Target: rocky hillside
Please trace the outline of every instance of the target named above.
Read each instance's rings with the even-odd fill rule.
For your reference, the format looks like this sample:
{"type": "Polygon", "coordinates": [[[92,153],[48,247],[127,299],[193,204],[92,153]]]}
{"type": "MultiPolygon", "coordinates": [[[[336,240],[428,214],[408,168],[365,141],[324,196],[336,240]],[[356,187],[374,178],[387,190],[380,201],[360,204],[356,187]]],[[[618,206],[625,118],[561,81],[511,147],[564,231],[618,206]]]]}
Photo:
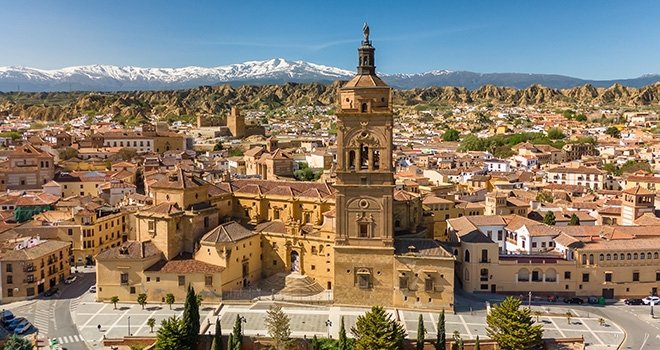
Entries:
{"type": "MultiPolygon", "coordinates": [[[[335,103],[336,90],[342,84],[338,81],[328,85],[316,83],[302,84],[291,83],[275,85],[233,87],[229,85],[207,86],[192,89],[168,91],[141,91],[106,93],[57,92],[45,93],[0,93],[0,115],[17,115],[44,120],[64,120],[84,114],[111,114],[122,117],[143,119],[151,115],[170,116],[225,113],[231,105],[245,108],[274,108],[290,105],[308,105],[312,104],[329,105],[335,103]]],[[[516,106],[534,105],[552,107],[560,107],[581,105],[618,106],[660,106],[660,82],[641,88],[631,88],[616,84],[606,88],[596,88],[590,85],[567,89],[554,89],[534,84],[525,90],[486,85],[474,90],[452,87],[435,87],[395,91],[395,105],[411,106],[419,104],[438,105],[448,105],[465,103],[516,106]]]]}

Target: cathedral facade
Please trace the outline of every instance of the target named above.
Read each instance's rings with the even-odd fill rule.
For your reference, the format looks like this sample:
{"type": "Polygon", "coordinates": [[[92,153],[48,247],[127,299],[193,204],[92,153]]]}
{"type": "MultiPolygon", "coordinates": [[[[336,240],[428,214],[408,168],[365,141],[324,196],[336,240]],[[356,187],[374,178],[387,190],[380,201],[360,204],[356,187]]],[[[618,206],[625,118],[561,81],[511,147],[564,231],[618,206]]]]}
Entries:
{"type": "Polygon", "coordinates": [[[139,210],[136,216],[136,232],[132,240],[97,255],[97,297],[104,301],[116,296],[125,301],[135,300],[137,294],[146,293],[149,300],[161,301],[166,293],[173,293],[180,301],[190,284],[203,296],[205,302],[219,302],[227,292],[270,287],[279,283],[283,296],[288,292],[331,292],[334,304],[361,306],[377,305],[436,310],[453,308],[454,257],[436,241],[427,237],[429,232],[423,227],[421,199],[415,194],[394,189],[393,148],[392,138],[393,120],[392,91],[375,73],[375,50],[369,39],[367,26],[362,44],[358,49],[358,69],[355,77],[339,89],[336,183],[262,180],[225,180],[213,185],[179,169],[152,186],[154,206],[139,210]]]}

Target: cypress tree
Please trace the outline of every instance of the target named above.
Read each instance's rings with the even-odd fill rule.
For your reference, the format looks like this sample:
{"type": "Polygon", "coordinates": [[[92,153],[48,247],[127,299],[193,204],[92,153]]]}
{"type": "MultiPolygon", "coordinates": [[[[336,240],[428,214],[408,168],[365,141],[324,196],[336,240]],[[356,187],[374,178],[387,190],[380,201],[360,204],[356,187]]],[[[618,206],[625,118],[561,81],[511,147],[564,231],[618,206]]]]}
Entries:
{"type": "Polygon", "coordinates": [[[314,335],[313,339],[311,341],[311,350],[321,350],[320,347],[319,341],[316,335],[314,335]]]}
{"type": "Polygon", "coordinates": [[[545,215],[543,221],[544,224],[554,226],[556,222],[556,218],[553,212],[552,211],[548,211],[545,215]]]}
{"type": "Polygon", "coordinates": [[[344,322],[344,317],[342,316],[341,318],[338,342],[338,350],[348,350],[349,346],[348,343],[348,339],[346,333],[344,322]]]}
{"type": "Polygon", "coordinates": [[[580,221],[578,216],[576,214],[572,214],[571,218],[569,222],[569,225],[574,226],[578,226],[580,225],[580,221]]]}
{"type": "Polygon", "coordinates": [[[233,343],[229,350],[241,350],[243,341],[242,332],[242,323],[240,315],[237,314],[235,322],[232,333],[233,343]]]}
{"type": "Polygon", "coordinates": [[[199,312],[199,307],[197,303],[197,299],[195,293],[194,288],[189,285],[186,297],[182,319],[184,324],[186,327],[186,333],[192,349],[196,348],[197,343],[200,329],[199,312]]]}
{"type": "Polygon", "coordinates": [[[535,325],[529,308],[520,308],[521,302],[518,298],[508,297],[500,304],[491,308],[491,312],[487,316],[487,335],[498,344],[501,350],[512,350],[529,349],[534,348],[542,343],[542,325],[535,325]]]}
{"type": "Polygon", "coordinates": [[[475,341],[474,348],[472,349],[476,350],[480,350],[480,342],[479,337],[477,334],[475,341]]]}
{"type": "Polygon", "coordinates": [[[222,338],[221,327],[219,319],[216,320],[215,328],[215,332],[212,343],[211,350],[223,350],[222,338]]]}
{"type": "Polygon", "coordinates": [[[416,343],[416,350],[424,350],[424,346],[426,331],[422,314],[420,314],[418,320],[417,336],[416,343]]]}
{"type": "Polygon", "coordinates": [[[293,346],[294,340],[291,338],[290,321],[289,317],[283,312],[280,306],[272,305],[267,312],[265,322],[268,333],[275,343],[275,349],[280,350],[285,349],[289,349],[293,346]]]}
{"type": "Polygon", "coordinates": [[[443,309],[438,319],[437,329],[437,333],[436,350],[445,350],[446,348],[446,340],[445,317],[445,313],[444,309],[443,309]]]}

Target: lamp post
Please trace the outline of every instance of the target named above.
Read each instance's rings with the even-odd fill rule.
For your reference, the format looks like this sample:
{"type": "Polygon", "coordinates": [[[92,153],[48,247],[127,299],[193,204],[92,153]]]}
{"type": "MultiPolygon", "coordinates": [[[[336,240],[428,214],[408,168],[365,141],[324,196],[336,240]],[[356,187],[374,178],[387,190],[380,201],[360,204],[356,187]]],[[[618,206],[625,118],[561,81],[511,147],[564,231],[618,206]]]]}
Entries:
{"type": "MultiPolygon", "coordinates": [[[[246,324],[247,322],[246,318],[242,316],[240,316],[240,321],[242,324],[246,324]]],[[[241,336],[244,336],[245,331],[244,327],[245,326],[241,327],[241,336]]]]}
{"type": "Polygon", "coordinates": [[[652,289],[650,295],[649,299],[650,298],[651,299],[649,305],[650,303],[651,308],[650,313],[651,318],[654,319],[654,308],[655,300],[653,298],[654,294],[652,289]]]}
{"type": "Polygon", "coordinates": [[[330,332],[330,328],[332,325],[332,321],[328,320],[327,321],[326,319],[325,324],[327,328],[328,339],[329,338],[331,338],[330,332]]]}
{"type": "Polygon", "coordinates": [[[130,318],[131,318],[129,315],[127,319],[128,323],[128,336],[131,336],[130,325],[130,318]]]}
{"type": "Polygon", "coordinates": [[[531,290],[528,294],[528,306],[530,310],[531,308],[532,292],[531,293],[531,290]]]}

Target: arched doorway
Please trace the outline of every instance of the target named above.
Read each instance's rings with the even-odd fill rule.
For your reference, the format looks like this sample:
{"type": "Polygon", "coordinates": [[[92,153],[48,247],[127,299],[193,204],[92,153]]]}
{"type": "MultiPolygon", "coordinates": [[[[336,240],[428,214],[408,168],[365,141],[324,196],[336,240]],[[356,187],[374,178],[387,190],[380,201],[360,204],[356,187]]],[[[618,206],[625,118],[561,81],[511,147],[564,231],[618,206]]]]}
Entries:
{"type": "Polygon", "coordinates": [[[291,252],[290,256],[291,268],[291,272],[295,272],[300,273],[300,257],[298,252],[294,250],[294,251],[291,252]]]}

